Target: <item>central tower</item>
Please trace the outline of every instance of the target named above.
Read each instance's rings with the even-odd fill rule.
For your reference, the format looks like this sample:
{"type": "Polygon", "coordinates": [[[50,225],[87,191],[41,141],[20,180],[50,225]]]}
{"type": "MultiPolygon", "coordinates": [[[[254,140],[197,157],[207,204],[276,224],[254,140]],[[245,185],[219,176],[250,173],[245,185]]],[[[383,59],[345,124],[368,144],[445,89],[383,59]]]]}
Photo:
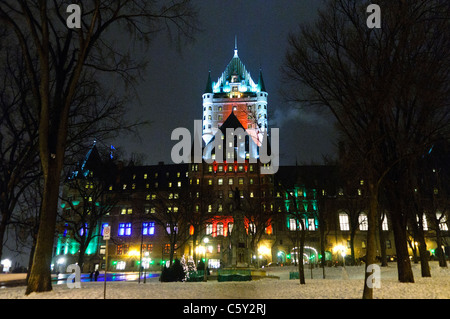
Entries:
{"type": "Polygon", "coordinates": [[[267,130],[267,94],[264,83],[261,70],[260,69],[258,82],[256,84],[239,57],[238,53],[237,44],[235,44],[234,54],[231,60],[217,81],[213,82],[211,79],[211,72],[209,72],[207,83],[203,97],[203,126],[202,135],[205,145],[209,143],[215,134],[231,114],[236,117],[248,134],[259,147],[261,145],[264,132],[267,130]]]}

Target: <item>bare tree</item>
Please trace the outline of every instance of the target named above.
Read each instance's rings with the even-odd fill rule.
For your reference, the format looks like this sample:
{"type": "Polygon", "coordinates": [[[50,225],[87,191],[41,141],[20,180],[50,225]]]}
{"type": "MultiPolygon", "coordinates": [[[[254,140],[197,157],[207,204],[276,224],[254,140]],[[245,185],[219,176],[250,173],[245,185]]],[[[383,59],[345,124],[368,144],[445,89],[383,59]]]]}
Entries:
{"type": "MultiPolygon", "coordinates": [[[[378,3],[383,9],[382,27],[378,29],[368,28],[366,11],[369,1],[342,0],[330,0],[324,10],[320,10],[318,20],[311,26],[303,26],[298,34],[289,36],[290,46],[284,70],[289,82],[296,85],[293,99],[306,105],[326,107],[333,113],[347,144],[354,149],[365,168],[369,203],[367,242],[367,266],[376,262],[376,227],[378,212],[378,199],[381,185],[389,172],[391,181],[403,171],[391,172],[401,164],[423,152],[449,124],[448,98],[448,58],[441,53],[448,50],[450,36],[437,30],[448,30],[448,3],[440,1],[423,1],[419,3],[383,1],[378,3]]],[[[406,225],[396,218],[402,210],[393,210],[392,214],[398,259],[399,280],[403,282],[414,282],[407,254],[405,233],[406,225]]],[[[373,298],[373,289],[365,284],[362,298],[373,298]]],[[[366,272],[366,279],[370,274],[366,272]]]]}
{"type": "Polygon", "coordinates": [[[39,113],[39,151],[44,180],[44,187],[40,228],[33,265],[26,293],[47,291],[51,290],[50,266],[56,217],[60,178],[64,162],[71,108],[78,89],[78,85],[87,68],[118,74],[129,84],[136,73],[136,64],[127,53],[112,44],[111,32],[122,30],[127,31],[132,40],[148,42],[155,34],[164,29],[176,32],[177,39],[184,37],[191,38],[197,22],[194,11],[189,1],[185,0],[162,5],[152,1],[134,0],[114,1],[77,2],[82,9],[80,29],[68,29],[64,15],[67,8],[64,1],[8,1],[0,2],[0,20],[15,34],[24,59],[28,76],[31,82],[34,109],[39,113]],[[38,57],[38,62],[33,64],[32,57],[38,57]]]}

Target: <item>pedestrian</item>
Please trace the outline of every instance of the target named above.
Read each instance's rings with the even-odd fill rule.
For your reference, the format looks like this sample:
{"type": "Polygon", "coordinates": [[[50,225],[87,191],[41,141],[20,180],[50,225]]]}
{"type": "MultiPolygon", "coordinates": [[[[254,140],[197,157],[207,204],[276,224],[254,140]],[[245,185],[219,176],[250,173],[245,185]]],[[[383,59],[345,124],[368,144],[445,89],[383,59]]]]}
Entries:
{"type": "Polygon", "coordinates": [[[93,280],[94,272],[93,270],[92,273],[91,271],[89,277],[90,279],[91,282],[93,280]]]}
{"type": "Polygon", "coordinates": [[[98,268],[95,272],[95,281],[97,281],[99,274],[98,268]]]}

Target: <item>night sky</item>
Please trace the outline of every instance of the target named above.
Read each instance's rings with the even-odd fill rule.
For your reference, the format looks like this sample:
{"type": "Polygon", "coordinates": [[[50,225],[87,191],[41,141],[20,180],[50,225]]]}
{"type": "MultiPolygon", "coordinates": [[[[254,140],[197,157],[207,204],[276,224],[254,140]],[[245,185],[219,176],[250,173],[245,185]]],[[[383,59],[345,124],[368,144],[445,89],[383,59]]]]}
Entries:
{"type": "Polygon", "coordinates": [[[254,81],[258,81],[259,69],[262,69],[266,88],[268,92],[269,126],[280,128],[280,165],[286,165],[320,163],[324,154],[335,155],[335,136],[331,117],[320,116],[309,110],[300,110],[288,105],[280,94],[283,84],[281,80],[282,75],[280,70],[287,48],[287,37],[289,32],[298,30],[298,26],[315,18],[317,9],[322,2],[318,0],[249,0],[245,1],[233,0],[199,0],[194,2],[198,9],[202,31],[197,34],[195,42],[182,47],[181,52],[177,52],[175,46],[163,35],[157,37],[151,44],[146,54],[149,64],[144,77],[144,81],[137,86],[137,96],[130,110],[130,118],[145,119],[152,122],[150,126],[140,130],[141,140],[133,136],[123,137],[112,142],[114,146],[124,150],[127,156],[133,152],[145,154],[143,164],[152,165],[162,161],[172,163],[170,156],[171,148],[177,143],[170,138],[172,130],[178,127],[187,127],[192,133],[194,121],[202,119],[202,95],[205,88],[209,69],[214,82],[219,77],[233,56],[235,37],[237,37],[239,56],[251,74],[254,81]]]}

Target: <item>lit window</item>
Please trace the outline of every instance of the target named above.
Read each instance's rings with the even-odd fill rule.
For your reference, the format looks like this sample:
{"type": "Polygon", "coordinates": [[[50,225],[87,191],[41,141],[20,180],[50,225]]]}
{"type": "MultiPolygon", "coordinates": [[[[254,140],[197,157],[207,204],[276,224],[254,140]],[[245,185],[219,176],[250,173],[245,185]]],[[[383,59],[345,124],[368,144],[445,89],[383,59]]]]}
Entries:
{"type": "Polygon", "coordinates": [[[212,206],[210,203],[208,206],[208,212],[211,213],[212,211],[212,206]]]}
{"type": "Polygon", "coordinates": [[[121,223],[119,224],[119,228],[118,235],[121,236],[130,236],[131,234],[131,223],[121,223]]]}
{"type": "Polygon", "coordinates": [[[243,185],[244,183],[244,178],[240,177],[242,178],[239,178],[239,185],[243,185]]]}
{"type": "Polygon", "coordinates": [[[233,227],[233,223],[229,222],[231,223],[228,223],[227,229],[228,227],[228,233],[231,234],[233,227]]]}
{"type": "Polygon", "coordinates": [[[339,216],[340,230],[343,231],[348,231],[349,229],[349,222],[348,215],[345,213],[340,213],[339,216]]]}
{"type": "Polygon", "coordinates": [[[439,224],[439,229],[443,231],[448,231],[447,219],[445,215],[444,214],[443,216],[441,212],[437,212],[436,215],[436,219],[438,220],[439,224]]]}
{"type": "Polygon", "coordinates": [[[223,234],[223,223],[217,223],[217,227],[216,225],[217,231],[217,236],[223,236],[224,232],[223,234]]]}
{"type": "Polygon", "coordinates": [[[383,216],[382,225],[382,230],[384,231],[388,231],[388,225],[387,216],[385,215],[383,216]]]}
{"type": "Polygon", "coordinates": [[[154,235],[155,227],[155,223],[153,222],[144,222],[142,225],[142,235],[154,235]]]}
{"type": "Polygon", "coordinates": [[[314,231],[316,230],[315,223],[315,219],[313,218],[309,218],[308,221],[308,230],[310,231],[314,231]]]}
{"type": "Polygon", "coordinates": [[[212,233],[213,225],[211,223],[207,223],[209,224],[206,224],[206,235],[211,235],[212,233]]]}
{"type": "Polygon", "coordinates": [[[218,185],[223,185],[223,178],[219,178],[218,181],[218,185]]]}
{"type": "Polygon", "coordinates": [[[146,174],[144,174],[144,179],[147,179],[148,175],[146,174]]]}
{"type": "MultiPolygon", "coordinates": [[[[423,214],[422,219],[422,226],[424,231],[427,231],[428,229],[427,221],[426,216],[427,215],[423,214]]],[[[417,216],[417,220],[419,223],[419,216],[417,216]]]]}
{"type": "Polygon", "coordinates": [[[128,214],[132,214],[132,208],[122,208],[121,213],[123,215],[128,214]]]}
{"type": "MultiPolygon", "coordinates": [[[[128,250],[129,246],[124,244],[120,245],[117,245],[117,255],[124,255],[128,253],[128,250]]],[[[122,261],[117,263],[117,269],[125,269],[125,267],[126,263],[122,261]],[[119,263],[123,263],[123,268],[118,268],[119,263]]]]}
{"type": "Polygon", "coordinates": [[[361,213],[358,217],[359,229],[362,231],[366,231],[368,230],[368,226],[367,215],[363,213],[361,213]]]}
{"type": "Polygon", "coordinates": [[[297,229],[296,224],[296,220],[294,218],[290,218],[292,219],[289,219],[289,230],[291,231],[295,231],[297,229]]]}
{"type": "Polygon", "coordinates": [[[229,178],[228,181],[228,185],[233,185],[233,178],[229,178]]]}

